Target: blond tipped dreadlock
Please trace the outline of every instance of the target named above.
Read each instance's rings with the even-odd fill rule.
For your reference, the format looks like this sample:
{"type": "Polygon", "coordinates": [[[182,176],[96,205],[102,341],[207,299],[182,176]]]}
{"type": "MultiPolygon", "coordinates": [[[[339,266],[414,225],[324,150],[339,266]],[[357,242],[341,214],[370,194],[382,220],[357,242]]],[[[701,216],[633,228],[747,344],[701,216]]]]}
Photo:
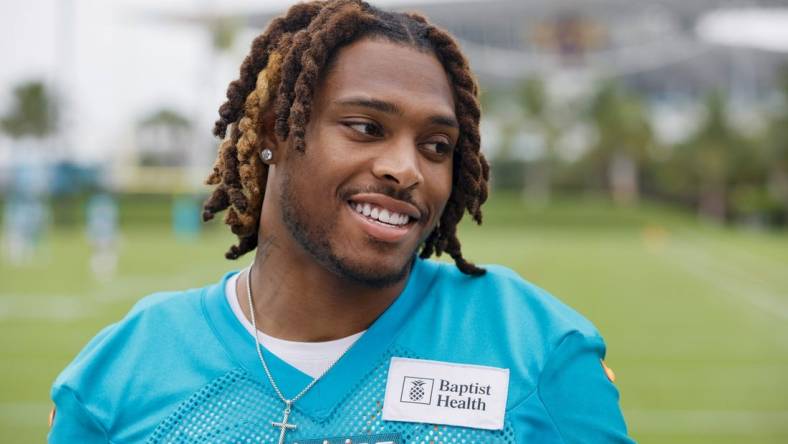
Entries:
{"type": "Polygon", "coordinates": [[[303,3],[291,7],[284,16],[274,19],[265,31],[253,41],[251,50],[241,66],[239,78],[230,84],[227,91],[227,100],[219,109],[220,119],[215,123],[214,134],[222,139],[216,162],[206,183],[217,186],[204,205],[203,219],[207,221],[220,211],[227,210],[225,221],[240,241],[225,254],[228,259],[235,259],[256,248],[260,216],[268,170],[257,154],[262,148],[259,142],[263,127],[262,117],[266,110],[274,111],[274,135],[283,141],[291,137],[295,150],[306,151],[305,130],[310,117],[312,100],[320,78],[324,75],[338,49],[363,37],[373,36],[433,53],[444,67],[452,84],[460,130],[460,136],[454,153],[452,191],[438,225],[425,241],[420,254],[423,258],[448,252],[462,272],[473,275],[483,274],[484,270],[463,259],[456,229],[466,210],[479,225],[482,220],[481,206],[487,200],[489,172],[488,164],[480,151],[478,88],[467,62],[454,39],[446,32],[432,25],[423,16],[382,11],[360,0],[328,0],[303,3]]]}

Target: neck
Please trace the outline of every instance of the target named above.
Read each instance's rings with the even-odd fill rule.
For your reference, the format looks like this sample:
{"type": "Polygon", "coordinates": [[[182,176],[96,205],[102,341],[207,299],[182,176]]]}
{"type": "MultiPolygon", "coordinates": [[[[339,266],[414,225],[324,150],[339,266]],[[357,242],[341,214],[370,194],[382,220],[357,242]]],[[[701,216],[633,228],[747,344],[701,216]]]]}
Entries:
{"type": "Polygon", "coordinates": [[[246,317],[251,320],[247,294],[246,273],[251,272],[250,280],[257,328],[268,335],[287,340],[307,342],[327,341],[342,338],[365,330],[382,314],[404,289],[407,277],[392,286],[384,288],[372,288],[340,277],[309,258],[300,258],[278,248],[274,239],[269,239],[258,246],[254,264],[240,276],[236,288],[240,305],[246,317]]]}

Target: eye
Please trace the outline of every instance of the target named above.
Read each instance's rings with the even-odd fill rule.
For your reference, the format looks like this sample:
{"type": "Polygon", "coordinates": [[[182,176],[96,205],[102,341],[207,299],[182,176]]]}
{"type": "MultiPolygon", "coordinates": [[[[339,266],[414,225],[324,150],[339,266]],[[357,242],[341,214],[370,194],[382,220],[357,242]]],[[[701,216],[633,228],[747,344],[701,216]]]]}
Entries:
{"type": "Polygon", "coordinates": [[[433,154],[441,156],[445,156],[449,154],[453,151],[453,145],[443,140],[437,140],[433,141],[429,141],[422,144],[421,145],[424,149],[433,154]]]}
{"type": "Polygon", "coordinates": [[[383,130],[381,126],[373,122],[362,122],[358,121],[356,122],[349,122],[343,123],[348,127],[359,133],[369,136],[374,137],[383,137],[384,135],[383,130]]]}

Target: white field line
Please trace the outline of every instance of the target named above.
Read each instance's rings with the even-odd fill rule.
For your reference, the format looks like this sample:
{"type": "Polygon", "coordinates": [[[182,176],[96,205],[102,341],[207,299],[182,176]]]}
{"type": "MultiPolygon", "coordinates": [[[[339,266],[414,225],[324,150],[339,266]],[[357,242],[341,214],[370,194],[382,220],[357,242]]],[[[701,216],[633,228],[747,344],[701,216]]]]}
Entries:
{"type": "Polygon", "coordinates": [[[97,312],[95,304],[86,303],[85,298],[65,295],[1,295],[0,300],[0,321],[19,320],[36,320],[69,321],[91,317],[97,312]]]}
{"type": "Polygon", "coordinates": [[[664,434],[699,435],[711,436],[715,435],[726,436],[734,435],[745,436],[772,436],[776,433],[784,433],[788,436],[788,411],[747,411],[679,410],[629,410],[625,413],[630,433],[634,435],[642,434],[657,435],[664,434]]]}
{"type": "Polygon", "coordinates": [[[679,246],[674,243],[665,259],[671,263],[678,266],[684,271],[700,279],[714,287],[736,302],[754,307],[781,320],[788,320],[788,290],[776,292],[764,287],[763,282],[756,279],[736,267],[724,264],[719,257],[711,255],[696,247],[679,246]]]}
{"type": "Polygon", "coordinates": [[[99,284],[97,288],[82,294],[0,294],[0,322],[12,320],[46,320],[68,322],[87,318],[101,314],[102,304],[131,300],[138,300],[153,291],[181,290],[209,284],[219,279],[227,270],[197,270],[179,274],[154,278],[139,276],[126,276],[115,278],[105,284],[99,284]],[[212,276],[207,281],[203,276],[212,276]]]}
{"type": "Polygon", "coordinates": [[[685,246],[690,246],[711,256],[720,264],[723,260],[726,265],[736,269],[746,269],[755,271],[767,280],[776,280],[788,278],[785,272],[788,262],[784,263],[780,261],[752,253],[751,251],[721,242],[700,232],[689,230],[677,231],[672,243],[685,246]]]}
{"type": "Polygon", "coordinates": [[[686,229],[686,230],[677,231],[674,241],[684,245],[691,245],[712,255],[717,259],[724,258],[731,267],[744,268],[757,274],[760,282],[785,282],[788,289],[788,263],[774,259],[755,254],[745,249],[737,248],[714,239],[697,230],[686,229]]]}

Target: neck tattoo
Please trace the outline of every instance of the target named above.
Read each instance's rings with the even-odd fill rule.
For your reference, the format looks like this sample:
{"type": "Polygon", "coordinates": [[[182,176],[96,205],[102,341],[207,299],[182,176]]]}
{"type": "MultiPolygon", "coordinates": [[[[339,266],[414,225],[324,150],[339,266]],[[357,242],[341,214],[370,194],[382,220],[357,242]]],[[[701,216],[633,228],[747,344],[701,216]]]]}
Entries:
{"type": "Polygon", "coordinates": [[[280,429],[278,443],[284,444],[286,432],[297,429],[297,424],[288,422],[294,403],[304,396],[336,363],[344,354],[335,361],[321,374],[315,378],[295,396],[289,399],[285,397],[273,377],[263,356],[258,336],[258,330],[256,326],[255,311],[252,295],[251,282],[250,278],[252,265],[246,271],[246,276],[247,296],[250,309],[250,314],[253,327],[255,346],[258,356],[268,380],[278,397],[284,403],[283,418],[280,422],[271,421],[271,426],[280,429]]]}

